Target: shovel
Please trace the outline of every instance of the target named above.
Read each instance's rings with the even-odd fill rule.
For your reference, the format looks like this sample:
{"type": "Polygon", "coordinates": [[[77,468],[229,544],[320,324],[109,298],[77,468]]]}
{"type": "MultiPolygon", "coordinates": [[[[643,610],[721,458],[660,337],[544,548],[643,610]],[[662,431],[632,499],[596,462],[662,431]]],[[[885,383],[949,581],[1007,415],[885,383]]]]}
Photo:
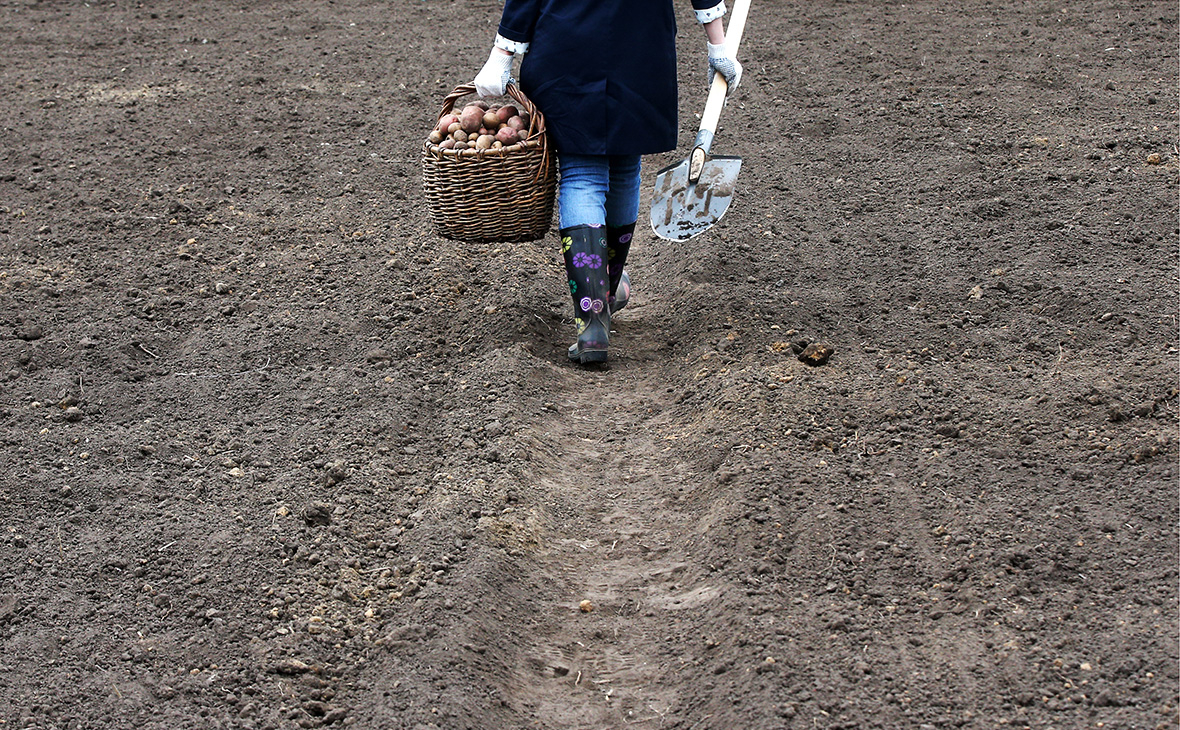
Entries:
{"type": "MultiPolygon", "coordinates": [[[[737,176],[741,166],[741,158],[736,156],[710,156],[709,152],[727,93],[727,83],[719,72],[713,80],[692,152],[687,159],[657,172],[651,210],[651,222],[654,232],[663,239],[684,240],[702,233],[720,220],[732,201],[737,176]]],[[[735,57],[751,0],[736,0],[726,34],[727,45],[735,57]]]]}

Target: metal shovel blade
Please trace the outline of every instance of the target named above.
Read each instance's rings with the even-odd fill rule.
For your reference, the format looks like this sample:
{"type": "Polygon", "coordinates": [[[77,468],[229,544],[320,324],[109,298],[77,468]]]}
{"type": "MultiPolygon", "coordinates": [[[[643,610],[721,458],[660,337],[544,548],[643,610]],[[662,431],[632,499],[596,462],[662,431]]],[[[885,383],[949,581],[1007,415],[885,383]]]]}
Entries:
{"type": "Polygon", "coordinates": [[[690,160],[686,160],[659,171],[656,176],[651,211],[652,228],[659,237],[672,240],[685,240],[703,232],[715,224],[725,213],[733,198],[736,180],[741,166],[741,158],[734,156],[717,156],[706,159],[695,183],[689,180],[690,160]]]}

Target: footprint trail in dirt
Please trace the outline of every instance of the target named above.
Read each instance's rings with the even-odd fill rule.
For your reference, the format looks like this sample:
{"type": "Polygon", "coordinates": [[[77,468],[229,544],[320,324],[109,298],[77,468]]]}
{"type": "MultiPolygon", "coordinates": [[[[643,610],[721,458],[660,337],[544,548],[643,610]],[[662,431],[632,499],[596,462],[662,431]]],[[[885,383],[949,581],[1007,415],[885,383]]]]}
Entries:
{"type": "Polygon", "coordinates": [[[532,475],[549,499],[545,543],[536,565],[538,584],[553,586],[550,594],[536,597],[541,618],[520,656],[510,693],[543,727],[609,727],[661,717],[681,703],[684,687],[668,679],[680,661],[666,642],[678,609],[706,601],[718,593],[717,586],[686,585],[688,551],[697,517],[686,511],[680,497],[703,479],[690,465],[678,460],[653,424],[670,399],[661,391],[658,369],[623,392],[611,381],[612,373],[563,372],[552,381],[560,414],[543,425],[537,436],[552,447],[552,459],[532,475]]]}

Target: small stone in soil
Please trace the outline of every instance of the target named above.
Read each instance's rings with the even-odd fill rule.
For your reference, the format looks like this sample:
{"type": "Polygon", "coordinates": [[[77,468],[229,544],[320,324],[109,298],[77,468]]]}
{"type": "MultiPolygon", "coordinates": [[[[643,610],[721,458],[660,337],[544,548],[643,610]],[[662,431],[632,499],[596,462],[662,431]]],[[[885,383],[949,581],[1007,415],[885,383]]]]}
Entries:
{"type": "Polygon", "coordinates": [[[806,346],[799,355],[798,359],[806,364],[814,366],[820,366],[826,364],[830,358],[834,353],[834,347],[825,343],[813,343],[806,346]]]}
{"type": "Polygon", "coordinates": [[[582,600],[579,605],[579,610],[584,613],[588,613],[594,611],[594,606],[590,600],[582,600]]]}

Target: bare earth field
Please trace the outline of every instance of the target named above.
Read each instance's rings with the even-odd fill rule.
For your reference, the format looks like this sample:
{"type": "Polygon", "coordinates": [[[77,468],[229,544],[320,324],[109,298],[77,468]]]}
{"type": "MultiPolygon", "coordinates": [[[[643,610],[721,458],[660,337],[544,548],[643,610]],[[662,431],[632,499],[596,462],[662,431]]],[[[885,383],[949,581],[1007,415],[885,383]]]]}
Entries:
{"type": "MultiPolygon", "coordinates": [[[[555,234],[535,243],[465,246],[433,234],[421,192],[421,143],[448,91],[474,76],[490,48],[501,6],[489,0],[0,1],[0,728],[239,728],[542,729],[1177,728],[1180,507],[1178,488],[1178,28],[1175,2],[755,0],[742,48],[746,77],[724,113],[714,152],[744,157],[735,203],[719,226],[686,243],[636,236],[633,303],[616,318],[610,367],[586,369],[565,362],[573,325],[555,234]],[[827,365],[807,366],[795,354],[811,341],[835,347],[827,365]]],[[[681,149],[645,160],[645,209],[654,171],[685,156],[705,100],[704,38],[680,1],[681,149]]]]}

